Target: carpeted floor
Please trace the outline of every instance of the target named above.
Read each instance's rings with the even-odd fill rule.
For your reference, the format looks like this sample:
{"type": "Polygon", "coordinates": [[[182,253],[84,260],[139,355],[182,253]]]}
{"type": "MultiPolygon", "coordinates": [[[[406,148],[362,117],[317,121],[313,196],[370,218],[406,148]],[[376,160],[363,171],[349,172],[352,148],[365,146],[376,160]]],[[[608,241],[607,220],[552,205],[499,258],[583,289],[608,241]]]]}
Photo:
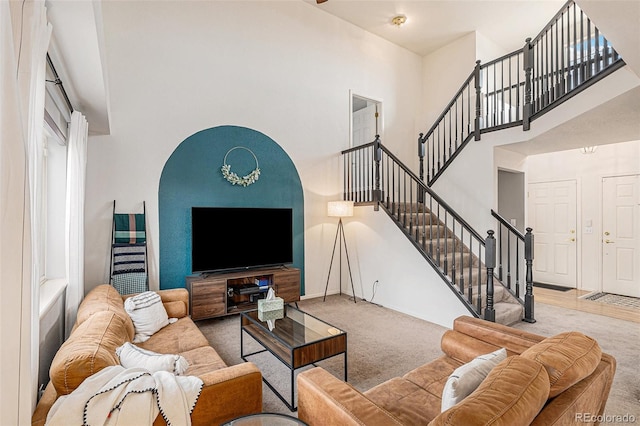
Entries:
{"type": "MultiPolygon", "coordinates": [[[[301,309],[326,321],[348,332],[348,381],[359,390],[366,390],[393,377],[399,376],[441,355],[440,339],[446,328],[388,309],[365,302],[354,303],[346,297],[334,295],[322,303],[322,298],[305,300],[298,303],[301,309]]],[[[606,410],[607,414],[631,414],[640,420],[640,385],[637,379],[637,366],[640,353],[640,326],[634,323],[538,303],[536,307],[535,316],[538,321],[534,324],[518,323],[515,327],[546,336],[569,330],[578,330],[595,338],[605,352],[612,354],[617,360],[617,372],[606,410]]],[[[201,321],[197,323],[210,342],[227,364],[240,364],[240,321],[237,315],[220,319],[201,321]]],[[[251,358],[267,378],[288,400],[291,391],[289,370],[269,353],[264,353],[251,358]]],[[[263,411],[292,414],[267,386],[263,385],[263,411]]],[[[340,355],[318,364],[338,377],[343,378],[343,357],[340,355]]],[[[245,334],[245,353],[260,349],[259,345],[245,334]]]]}

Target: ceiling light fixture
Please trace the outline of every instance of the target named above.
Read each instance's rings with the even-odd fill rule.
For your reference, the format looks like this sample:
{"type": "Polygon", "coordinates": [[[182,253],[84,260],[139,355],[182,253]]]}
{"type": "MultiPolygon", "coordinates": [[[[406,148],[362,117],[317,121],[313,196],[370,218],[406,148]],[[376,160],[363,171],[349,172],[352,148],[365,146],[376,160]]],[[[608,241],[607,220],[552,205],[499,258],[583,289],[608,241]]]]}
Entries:
{"type": "Polygon", "coordinates": [[[399,27],[400,27],[406,22],[407,18],[405,15],[397,15],[391,19],[391,23],[396,26],[399,27]]]}
{"type": "Polygon", "coordinates": [[[592,154],[596,152],[597,146],[588,146],[580,148],[580,152],[583,154],[592,154]]]}

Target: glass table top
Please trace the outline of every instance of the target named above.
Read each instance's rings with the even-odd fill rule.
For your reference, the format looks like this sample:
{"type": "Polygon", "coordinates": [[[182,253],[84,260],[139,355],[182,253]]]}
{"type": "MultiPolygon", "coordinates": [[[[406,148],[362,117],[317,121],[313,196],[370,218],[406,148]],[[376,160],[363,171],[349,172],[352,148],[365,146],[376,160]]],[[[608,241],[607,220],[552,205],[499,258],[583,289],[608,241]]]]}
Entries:
{"type": "Polygon", "coordinates": [[[273,327],[271,330],[267,321],[261,321],[258,317],[258,311],[256,310],[242,313],[242,316],[247,319],[253,324],[275,337],[290,348],[296,348],[302,346],[345,333],[345,332],[309,314],[291,306],[288,305],[284,307],[284,317],[280,319],[272,320],[273,327]]]}

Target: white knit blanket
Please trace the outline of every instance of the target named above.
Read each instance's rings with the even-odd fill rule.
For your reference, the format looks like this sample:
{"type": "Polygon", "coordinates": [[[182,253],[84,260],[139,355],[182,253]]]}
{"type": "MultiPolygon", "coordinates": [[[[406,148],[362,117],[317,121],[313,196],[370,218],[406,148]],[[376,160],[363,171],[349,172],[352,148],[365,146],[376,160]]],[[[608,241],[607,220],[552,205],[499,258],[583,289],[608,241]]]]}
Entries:
{"type": "Polygon", "coordinates": [[[126,369],[119,365],[106,368],[84,380],[82,384],[69,395],[58,398],[48,413],[46,425],[56,426],[81,425],[100,426],[151,425],[160,411],[167,425],[182,426],[192,425],[190,415],[199,397],[203,384],[202,380],[194,376],[177,376],[163,370],[152,374],[146,370],[138,368],[126,369]]]}

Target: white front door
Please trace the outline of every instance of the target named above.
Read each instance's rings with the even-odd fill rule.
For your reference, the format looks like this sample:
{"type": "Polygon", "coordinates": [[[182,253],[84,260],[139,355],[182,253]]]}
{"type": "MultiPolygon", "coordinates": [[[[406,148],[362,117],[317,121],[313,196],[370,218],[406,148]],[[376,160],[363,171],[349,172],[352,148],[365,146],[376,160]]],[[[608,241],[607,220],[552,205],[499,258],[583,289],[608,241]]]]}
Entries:
{"type": "Polygon", "coordinates": [[[602,243],[603,265],[603,292],[640,297],[640,175],[603,178],[603,228],[602,243]]]}
{"type": "Polygon", "coordinates": [[[531,183],[528,188],[529,196],[529,218],[534,236],[534,247],[533,278],[535,282],[551,284],[574,288],[576,287],[577,254],[576,211],[576,180],[538,183],[531,183]]]}

